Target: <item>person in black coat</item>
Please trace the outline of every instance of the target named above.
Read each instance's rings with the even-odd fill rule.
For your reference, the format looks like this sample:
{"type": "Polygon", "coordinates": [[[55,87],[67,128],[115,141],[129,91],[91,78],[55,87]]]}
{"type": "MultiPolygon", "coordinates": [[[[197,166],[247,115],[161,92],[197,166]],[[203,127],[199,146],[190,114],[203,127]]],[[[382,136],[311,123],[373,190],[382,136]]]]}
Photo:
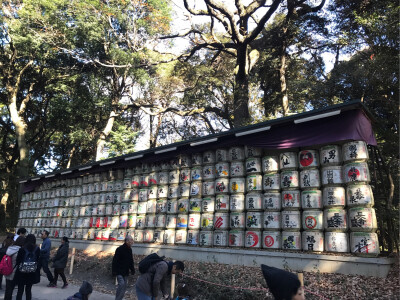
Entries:
{"type": "Polygon", "coordinates": [[[29,273],[23,273],[19,270],[25,259],[27,252],[33,253],[36,264],[38,266],[40,254],[40,250],[36,243],[36,237],[32,234],[28,234],[25,240],[24,245],[18,252],[16,262],[17,267],[14,279],[18,289],[16,300],[21,300],[25,289],[26,296],[26,300],[32,300],[32,292],[31,294],[32,285],[40,282],[40,269],[37,267],[35,272],[29,273]]]}
{"type": "Polygon", "coordinates": [[[53,287],[57,287],[58,274],[59,275],[60,275],[64,283],[62,287],[63,289],[67,287],[68,285],[64,272],[64,270],[67,264],[69,249],[69,241],[67,237],[63,237],[61,240],[61,244],[57,251],[55,256],[50,260],[53,262],[54,274],[54,282],[50,285],[53,287]]]}
{"type": "Polygon", "coordinates": [[[114,255],[112,263],[112,274],[117,277],[118,286],[117,287],[115,300],[122,300],[126,291],[127,285],[127,280],[130,270],[132,275],[135,275],[134,264],[133,259],[132,246],[134,242],[132,236],[128,235],[125,240],[124,244],[117,248],[114,255]]]}

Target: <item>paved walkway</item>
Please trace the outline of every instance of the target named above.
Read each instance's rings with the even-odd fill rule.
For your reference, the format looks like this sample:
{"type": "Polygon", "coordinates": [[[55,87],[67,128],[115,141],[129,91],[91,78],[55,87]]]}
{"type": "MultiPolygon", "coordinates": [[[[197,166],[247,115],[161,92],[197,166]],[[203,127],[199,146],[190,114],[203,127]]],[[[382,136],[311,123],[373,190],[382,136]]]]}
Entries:
{"type": "MultiPolygon", "coordinates": [[[[49,288],[46,286],[48,282],[47,278],[42,276],[40,284],[33,285],[32,292],[32,300],[62,300],[66,299],[74,294],[79,291],[80,286],[73,285],[69,284],[68,288],[62,290],[60,284],[58,288],[49,288]]],[[[116,296],[101,293],[94,291],[90,297],[90,299],[97,300],[114,300],[116,296]]],[[[5,281],[3,277],[2,291],[0,289],[0,300],[4,300],[5,281]]],[[[17,289],[15,287],[13,295],[13,300],[16,298],[17,289]]],[[[23,295],[22,299],[25,299],[25,295],[23,295]]]]}

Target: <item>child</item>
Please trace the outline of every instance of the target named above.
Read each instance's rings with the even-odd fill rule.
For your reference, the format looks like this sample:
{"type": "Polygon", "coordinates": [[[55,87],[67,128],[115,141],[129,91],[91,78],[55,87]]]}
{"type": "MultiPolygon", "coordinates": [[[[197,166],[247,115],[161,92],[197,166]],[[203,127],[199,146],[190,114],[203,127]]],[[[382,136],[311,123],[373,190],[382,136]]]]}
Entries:
{"type": "Polygon", "coordinates": [[[92,285],[86,281],[83,281],[78,293],[76,293],[72,296],[68,297],[67,300],[88,300],[90,296],[93,291],[92,285]]]}
{"type": "Polygon", "coordinates": [[[176,299],[177,300],[190,300],[189,290],[188,286],[185,283],[181,283],[177,285],[177,291],[178,295],[176,299]]]}

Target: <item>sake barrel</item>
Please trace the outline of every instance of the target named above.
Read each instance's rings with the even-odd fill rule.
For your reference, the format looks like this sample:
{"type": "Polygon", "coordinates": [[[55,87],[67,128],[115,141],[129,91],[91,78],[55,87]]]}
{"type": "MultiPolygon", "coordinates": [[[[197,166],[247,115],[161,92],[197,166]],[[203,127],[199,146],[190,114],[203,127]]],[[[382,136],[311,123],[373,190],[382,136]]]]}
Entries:
{"type": "Polygon", "coordinates": [[[99,193],[99,197],[98,204],[105,204],[107,203],[107,199],[106,198],[107,194],[102,192],[103,193],[99,193]]]}
{"type": "Polygon", "coordinates": [[[295,152],[282,152],[284,153],[280,153],[279,157],[280,163],[280,169],[282,170],[297,169],[298,167],[297,153],[295,152]]]}
{"type": "Polygon", "coordinates": [[[263,190],[266,191],[279,191],[280,189],[280,174],[278,173],[269,173],[271,174],[267,174],[263,175],[263,190]]]}
{"type": "MultiPolygon", "coordinates": [[[[91,227],[90,224],[90,219],[92,218],[86,217],[84,219],[83,217],[83,222],[82,226],[83,228],[87,228],[91,227]]],[[[61,224],[60,225],[61,227],[61,224]]]]}
{"type": "Polygon", "coordinates": [[[280,230],[281,228],[281,212],[279,211],[265,211],[263,214],[263,228],[269,230],[280,230]]]}
{"type": "Polygon", "coordinates": [[[261,243],[262,245],[261,239],[262,241],[262,235],[260,230],[249,230],[245,231],[245,248],[261,248],[261,243]]]}
{"type": "Polygon", "coordinates": [[[230,161],[243,160],[245,159],[244,150],[244,148],[239,146],[236,146],[229,148],[228,155],[228,157],[230,161]]]}
{"type": "Polygon", "coordinates": [[[228,245],[228,231],[226,230],[215,230],[213,236],[213,246],[220,247],[227,247],[228,245]]]}
{"type": "Polygon", "coordinates": [[[302,226],[304,230],[311,231],[321,231],[324,229],[323,224],[323,212],[319,210],[304,210],[302,213],[302,226]]]}
{"type": "Polygon", "coordinates": [[[326,166],[331,165],[336,166],[334,165],[339,165],[342,163],[341,152],[340,146],[336,145],[328,145],[320,148],[320,162],[322,166],[326,166]]]}
{"type": "Polygon", "coordinates": [[[152,162],[154,163],[150,163],[150,172],[158,172],[161,168],[160,162],[152,162]]]}
{"type": "MultiPolygon", "coordinates": [[[[94,228],[90,228],[89,230],[88,228],[87,239],[90,240],[94,240],[95,238],[95,230],[94,228]]],[[[99,229],[98,230],[101,232],[99,229]]],[[[101,236],[100,237],[101,239],[101,236]]]]}
{"type": "Polygon", "coordinates": [[[325,232],[324,249],[329,252],[345,253],[349,252],[349,240],[348,235],[347,233],[337,232],[325,232]]]}
{"type": "Polygon", "coordinates": [[[155,231],[154,229],[154,237],[153,235],[154,239],[153,242],[157,244],[163,243],[164,239],[164,237],[165,231],[160,229],[156,229],[155,231]]]}
{"type": "Polygon", "coordinates": [[[159,184],[158,173],[159,172],[151,172],[150,174],[149,172],[149,176],[148,181],[149,179],[149,185],[151,186],[155,186],[159,184]]]}
{"type": "Polygon", "coordinates": [[[260,157],[262,154],[262,148],[259,147],[249,146],[246,145],[245,148],[245,157],[247,158],[256,157],[260,157]]]}
{"type": "Polygon", "coordinates": [[[169,172],[163,171],[164,172],[159,172],[158,175],[158,184],[161,185],[167,185],[169,182],[169,172]]]}
{"type": "Polygon", "coordinates": [[[320,173],[318,169],[305,169],[307,170],[302,170],[300,173],[300,186],[302,189],[306,189],[319,188],[321,185],[320,177],[320,173]]]}
{"type": "Polygon", "coordinates": [[[183,168],[185,169],[181,169],[180,172],[179,182],[182,183],[186,183],[191,181],[191,169],[187,168],[183,168]]]}
{"type": "Polygon", "coordinates": [[[187,242],[185,242],[189,245],[199,245],[199,230],[188,230],[187,233],[187,242]]]}
{"type": "Polygon", "coordinates": [[[245,227],[245,213],[243,212],[231,212],[230,215],[230,228],[235,229],[244,229],[245,227]]]}
{"type": "Polygon", "coordinates": [[[215,165],[216,177],[219,178],[228,178],[229,176],[230,167],[228,162],[220,162],[215,165]]]}
{"type": "Polygon", "coordinates": [[[262,221],[263,215],[263,213],[261,212],[247,212],[246,215],[246,228],[249,229],[261,229],[263,225],[263,219],[262,221]]]}
{"type": "Polygon", "coordinates": [[[211,164],[203,166],[202,176],[203,180],[214,180],[215,178],[215,173],[216,175],[215,169],[215,165],[212,165],[211,164]]]}
{"type": "Polygon", "coordinates": [[[214,164],[215,162],[215,152],[211,150],[203,152],[203,163],[206,164],[214,164]]]}
{"type": "Polygon", "coordinates": [[[281,175],[281,179],[280,183],[282,189],[294,188],[298,188],[299,186],[299,175],[298,171],[294,171],[288,170],[290,171],[282,171],[280,175],[281,175]]]}
{"type": "Polygon", "coordinates": [[[149,214],[155,214],[156,212],[157,201],[155,200],[148,200],[147,203],[146,213],[149,214]]]}
{"type": "Polygon", "coordinates": [[[134,234],[133,238],[135,243],[141,243],[143,242],[144,234],[144,230],[140,230],[136,229],[134,232],[134,234]]]}
{"type": "Polygon", "coordinates": [[[245,198],[244,194],[233,194],[229,196],[230,211],[233,212],[240,212],[244,211],[245,207],[245,198]]]}
{"type": "Polygon", "coordinates": [[[168,229],[164,231],[164,236],[163,243],[166,244],[174,244],[175,242],[175,229],[168,229]]]}
{"type": "Polygon", "coordinates": [[[331,231],[346,232],[348,228],[347,219],[347,213],[345,209],[339,208],[332,208],[328,209],[324,209],[324,225],[325,231],[331,231]]]}
{"type": "Polygon", "coordinates": [[[301,233],[299,232],[286,231],[282,231],[282,249],[287,250],[301,250],[302,246],[301,239],[301,233]]]}
{"type": "Polygon", "coordinates": [[[368,166],[366,162],[362,162],[360,163],[353,163],[345,164],[343,167],[344,182],[347,184],[350,184],[362,182],[369,182],[370,180],[370,176],[368,166]]]}
{"type": "Polygon", "coordinates": [[[158,201],[157,199],[156,206],[156,213],[159,214],[157,213],[161,213],[163,214],[167,212],[167,199],[159,199],[158,201]]]}
{"type": "Polygon", "coordinates": [[[201,229],[207,230],[211,230],[213,229],[214,215],[213,213],[202,213],[201,216],[201,229]]]}
{"type": "Polygon", "coordinates": [[[79,215],[84,216],[85,214],[85,209],[88,207],[86,206],[82,206],[80,207],[76,207],[74,210],[73,215],[75,215],[75,212],[77,217],[79,215]],[[75,210],[79,210],[79,211],[77,214],[75,211],[75,210]]]}
{"type": "Polygon", "coordinates": [[[323,232],[315,231],[303,231],[302,234],[302,249],[305,251],[316,252],[320,252],[324,251],[324,236],[323,232]]]}
{"type": "MultiPolygon", "coordinates": [[[[131,179],[131,177],[125,177],[123,181],[123,183],[124,189],[128,189],[132,188],[131,179]]],[[[94,188],[95,190],[97,189],[95,188],[94,188]]]]}
{"type": "Polygon", "coordinates": [[[147,215],[143,214],[138,215],[140,214],[136,215],[136,227],[134,228],[138,229],[142,229],[145,228],[146,224],[146,216],[147,215]]]}
{"type": "Polygon", "coordinates": [[[301,192],[301,205],[303,209],[308,209],[306,210],[313,209],[322,209],[323,205],[322,204],[322,192],[319,190],[305,190],[301,192]]]}
{"type": "Polygon", "coordinates": [[[177,215],[167,215],[166,218],[166,228],[171,229],[175,229],[177,224],[177,215]]]}
{"type": "Polygon", "coordinates": [[[243,161],[232,161],[230,164],[230,177],[243,177],[245,174],[245,165],[243,161]]]}
{"type": "Polygon", "coordinates": [[[121,215],[128,214],[129,212],[129,203],[121,203],[121,207],[120,212],[121,215]]]}
{"type": "Polygon", "coordinates": [[[178,201],[175,199],[168,199],[167,202],[166,213],[169,214],[174,214],[178,213],[178,201]]]}
{"type": "Polygon", "coordinates": [[[263,196],[263,209],[271,211],[280,211],[282,206],[281,203],[281,193],[277,192],[265,192],[263,196]]]}
{"type": "Polygon", "coordinates": [[[359,206],[368,207],[372,207],[374,204],[374,199],[372,191],[371,186],[366,184],[355,184],[351,185],[346,186],[346,192],[347,206],[352,207],[359,206]]]}
{"type": "Polygon", "coordinates": [[[148,198],[149,200],[153,200],[157,199],[158,195],[158,187],[154,185],[152,186],[150,186],[148,190],[148,198]]]}
{"type": "Polygon", "coordinates": [[[191,169],[191,181],[201,181],[203,178],[202,173],[203,175],[203,168],[200,166],[196,166],[191,169]]]}
{"type": "Polygon", "coordinates": [[[168,161],[164,161],[162,162],[161,163],[161,170],[169,170],[171,169],[170,165],[168,161]]]}
{"type": "Polygon", "coordinates": [[[113,215],[120,215],[121,205],[119,204],[114,204],[113,207],[113,215]]]}
{"type": "Polygon", "coordinates": [[[101,240],[104,241],[108,241],[110,237],[111,229],[109,228],[103,228],[100,233],[101,235],[101,240]]]}
{"type": "Polygon", "coordinates": [[[107,186],[107,191],[111,192],[115,190],[115,185],[114,181],[108,181],[107,186]]]}
{"type": "Polygon", "coordinates": [[[138,173],[137,175],[132,176],[131,181],[131,187],[133,188],[137,188],[142,185],[140,184],[141,180],[141,177],[138,173]]]}
{"type": "Polygon", "coordinates": [[[193,214],[189,214],[188,223],[188,228],[191,229],[199,229],[200,227],[200,214],[195,214],[191,213],[193,214]]]}
{"type": "Polygon", "coordinates": [[[186,244],[187,238],[187,230],[185,229],[179,229],[175,231],[175,244],[186,244]]]}
{"type": "Polygon", "coordinates": [[[147,211],[147,202],[138,202],[137,209],[137,213],[140,214],[145,214],[147,211]]]}
{"type": "MultiPolygon", "coordinates": [[[[234,229],[236,230],[230,230],[228,239],[229,247],[244,247],[244,241],[245,235],[243,230],[238,230],[234,229]]],[[[214,234],[215,236],[215,233],[214,234]]]]}
{"type": "Polygon", "coordinates": [[[246,165],[245,163],[246,169],[246,174],[257,174],[261,173],[262,169],[261,164],[261,159],[258,157],[252,157],[246,159],[246,165]]]}
{"type": "Polygon", "coordinates": [[[214,216],[214,228],[218,230],[224,230],[229,228],[229,222],[230,222],[229,218],[229,214],[224,212],[216,212],[214,216]]]}
{"type": "Polygon", "coordinates": [[[200,198],[190,198],[189,201],[189,213],[200,213],[201,211],[201,207],[202,199],[200,198]]]}
{"type": "Polygon", "coordinates": [[[128,214],[136,214],[138,210],[138,202],[130,202],[128,205],[128,214]]]}
{"type": "Polygon", "coordinates": [[[279,231],[263,231],[263,237],[262,244],[262,248],[267,249],[281,249],[281,232],[279,231]]]}
{"type": "Polygon", "coordinates": [[[147,201],[148,199],[148,188],[142,188],[140,189],[139,190],[138,201],[143,202],[147,201]]]}
{"type": "Polygon", "coordinates": [[[105,215],[109,216],[113,215],[113,205],[111,204],[107,204],[105,207],[105,215]]]}
{"type": "Polygon", "coordinates": [[[215,196],[215,211],[218,212],[228,212],[229,210],[229,195],[225,194],[220,194],[215,196]]]}
{"type": "Polygon", "coordinates": [[[178,193],[179,185],[175,184],[173,184],[168,186],[168,198],[171,199],[178,198],[178,193]]]}
{"type": "Polygon", "coordinates": [[[172,169],[174,170],[170,170],[168,174],[169,174],[168,176],[168,180],[169,184],[178,184],[179,182],[179,177],[180,173],[179,169],[172,169]]]}
{"type": "Polygon", "coordinates": [[[253,191],[262,191],[262,183],[263,185],[262,175],[258,175],[260,174],[256,175],[248,175],[246,178],[246,189],[248,192],[253,191]]]}
{"type": "Polygon", "coordinates": [[[292,210],[296,210],[300,209],[300,191],[298,190],[285,190],[281,192],[282,207],[283,209],[292,210]]]}
{"type": "Polygon", "coordinates": [[[228,190],[229,184],[229,179],[227,178],[219,178],[217,179],[216,179],[214,184],[215,188],[215,193],[218,194],[225,194],[229,192],[229,188],[228,190]]]}
{"type": "Polygon", "coordinates": [[[128,225],[128,215],[121,215],[119,218],[119,228],[126,228],[128,225]]]}
{"type": "Polygon", "coordinates": [[[213,181],[204,181],[202,184],[202,195],[205,196],[210,196],[215,194],[215,182],[213,181]]]}
{"type": "Polygon", "coordinates": [[[129,215],[128,218],[128,228],[135,228],[136,226],[136,214],[132,214],[134,215],[129,215]]]}
{"type": "Polygon", "coordinates": [[[377,222],[375,210],[374,208],[364,207],[353,207],[348,210],[349,218],[349,222],[350,230],[354,232],[359,231],[371,232],[375,232],[377,229],[377,222]]]}
{"type": "Polygon", "coordinates": [[[376,233],[358,232],[354,232],[350,233],[350,246],[351,252],[357,255],[363,256],[372,257],[378,256],[380,252],[379,247],[379,242],[378,237],[376,233]]]}
{"type": "Polygon", "coordinates": [[[202,200],[201,204],[202,208],[201,211],[204,213],[211,213],[215,211],[215,197],[204,197],[202,200]]]}
{"type": "Polygon", "coordinates": [[[183,199],[179,199],[177,203],[178,203],[178,213],[188,213],[189,211],[189,199],[185,198],[181,198],[183,199]]]}
{"type": "Polygon", "coordinates": [[[142,174],[140,175],[140,179],[139,186],[142,187],[148,187],[149,185],[149,174],[142,174]]]}
{"type": "Polygon", "coordinates": [[[242,194],[246,192],[245,185],[245,178],[241,177],[237,177],[235,178],[231,178],[229,182],[229,187],[230,193],[234,194],[238,194],[236,193],[242,194]]]}
{"type": "Polygon", "coordinates": [[[146,225],[145,223],[146,228],[155,228],[155,226],[156,214],[146,214],[146,219],[145,217],[146,225]]]}
{"type": "Polygon", "coordinates": [[[172,158],[169,162],[169,164],[170,168],[174,170],[174,169],[176,170],[180,168],[180,164],[179,157],[176,157],[172,158]]]}
{"type": "Polygon", "coordinates": [[[190,184],[188,183],[181,183],[180,185],[179,183],[178,193],[178,197],[189,197],[190,195],[190,184]]]}
{"type": "MultiPolygon", "coordinates": [[[[88,240],[88,236],[89,232],[90,229],[86,228],[85,230],[85,227],[82,231],[82,240],[88,240]]],[[[59,233],[64,233],[60,231],[62,230],[60,230],[59,233]]],[[[64,235],[60,235],[58,236],[62,236],[64,235]]]]}
{"type": "Polygon", "coordinates": [[[191,158],[190,156],[185,154],[182,154],[180,155],[179,156],[180,167],[182,168],[190,168],[191,166],[191,158]]]}
{"type": "Polygon", "coordinates": [[[99,240],[98,241],[102,239],[102,229],[98,228],[97,227],[94,231],[94,234],[93,235],[95,240],[99,240]]]}
{"type": "Polygon", "coordinates": [[[342,187],[324,187],[323,190],[323,202],[324,208],[335,207],[344,207],[346,203],[345,198],[345,189],[342,187]]]}
{"type": "Polygon", "coordinates": [[[343,144],[342,148],[343,160],[344,162],[355,161],[364,161],[368,160],[369,156],[368,153],[367,144],[363,141],[353,141],[343,144]]]}
{"type": "Polygon", "coordinates": [[[119,216],[113,216],[111,220],[111,224],[110,228],[114,229],[119,227],[119,216]]]}
{"type": "Polygon", "coordinates": [[[136,231],[132,228],[127,228],[126,231],[126,235],[127,237],[130,236],[133,238],[134,236],[134,232],[136,231]]]}
{"type": "Polygon", "coordinates": [[[193,154],[192,154],[191,158],[192,166],[198,166],[202,165],[203,162],[202,155],[201,153],[195,153],[193,154]]]}
{"type": "Polygon", "coordinates": [[[258,211],[263,209],[262,200],[262,194],[260,193],[255,192],[251,192],[245,195],[246,201],[245,199],[246,206],[246,210],[251,211],[258,211]]]}
{"type": "Polygon", "coordinates": [[[327,186],[336,185],[340,185],[344,183],[343,177],[342,166],[328,166],[321,169],[322,183],[322,185],[327,186]]]}
{"type": "Polygon", "coordinates": [[[288,231],[299,231],[301,228],[301,224],[300,211],[288,210],[284,210],[281,212],[282,220],[282,229],[288,231]]]}
{"type": "Polygon", "coordinates": [[[177,229],[182,228],[187,228],[188,226],[188,214],[178,214],[177,216],[176,223],[176,227],[177,229]]]}
{"type": "Polygon", "coordinates": [[[279,171],[279,160],[278,156],[273,156],[267,155],[262,158],[262,172],[266,174],[271,173],[275,173],[279,171]]]}
{"type": "Polygon", "coordinates": [[[319,156],[318,151],[314,150],[304,150],[299,152],[298,157],[299,165],[300,169],[309,168],[318,168],[320,163],[319,162],[319,156]]]}
{"type": "Polygon", "coordinates": [[[157,214],[155,220],[155,227],[158,228],[165,228],[166,224],[167,216],[166,214],[157,214]]]}
{"type": "Polygon", "coordinates": [[[143,231],[143,242],[146,243],[153,243],[154,239],[154,230],[152,229],[147,229],[143,231]]]}
{"type": "Polygon", "coordinates": [[[228,150],[226,149],[217,149],[215,153],[215,159],[217,163],[221,162],[225,162],[228,161],[228,150]]]}
{"type": "Polygon", "coordinates": [[[213,231],[205,230],[201,230],[199,234],[199,244],[200,246],[211,247],[213,244],[213,231]]]}
{"type": "Polygon", "coordinates": [[[157,191],[158,199],[165,198],[169,197],[168,196],[168,193],[169,189],[167,185],[158,185],[157,187],[157,191]]]}

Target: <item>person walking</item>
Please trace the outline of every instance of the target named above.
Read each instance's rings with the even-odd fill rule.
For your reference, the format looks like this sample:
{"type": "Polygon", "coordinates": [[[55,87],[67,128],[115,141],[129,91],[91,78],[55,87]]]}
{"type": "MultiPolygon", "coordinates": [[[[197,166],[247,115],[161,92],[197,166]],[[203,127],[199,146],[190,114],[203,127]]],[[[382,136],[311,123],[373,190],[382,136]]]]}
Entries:
{"type": "MultiPolygon", "coordinates": [[[[25,240],[25,236],[21,236],[17,238],[17,239],[12,245],[7,248],[6,255],[7,255],[11,257],[13,270],[11,274],[7,275],[5,275],[6,283],[6,288],[5,293],[4,300],[11,300],[12,298],[13,291],[15,287],[15,283],[14,279],[16,271],[16,266],[17,256],[19,251],[24,244],[25,240]]],[[[13,237],[10,239],[13,240],[13,237]]]]}
{"type": "Polygon", "coordinates": [[[115,252],[112,263],[112,272],[113,276],[116,276],[118,284],[116,291],[116,295],[115,300],[122,300],[125,294],[127,287],[127,282],[129,274],[129,270],[133,276],[135,274],[134,263],[133,259],[132,246],[134,242],[132,236],[128,235],[125,239],[124,244],[118,247],[115,252]]]}
{"type": "Polygon", "coordinates": [[[28,234],[24,242],[24,246],[20,248],[17,255],[16,264],[17,265],[14,279],[18,289],[16,300],[21,300],[25,290],[26,300],[32,300],[32,285],[40,282],[40,270],[38,267],[40,255],[40,250],[36,243],[36,237],[32,234],[28,234]]]}
{"type": "Polygon", "coordinates": [[[64,270],[67,264],[69,249],[69,241],[67,237],[63,237],[61,240],[61,244],[58,249],[56,255],[50,260],[53,262],[54,274],[54,280],[52,284],[53,287],[57,287],[58,274],[59,275],[60,275],[63,281],[63,284],[62,289],[63,289],[69,286],[68,285],[64,272],[64,270]]]}
{"type": "Polygon", "coordinates": [[[163,260],[158,262],[151,265],[145,273],[139,276],[136,282],[136,293],[139,300],[149,300],[158,299],[158,295],[160,290],[162,291],[163,299],[169,299],[169,295],[167,283],[167,279],[169,275],[174,274],[179,274],[184,271],[184,264],[182,261],[178,261],[174,262],[170,261],[168,262],[163,260]]]}
{"type": "Polygon", "coordinates": [[[51,246],[51,242],[49,238],[48,237],[49,233],[47,230],[43,230],[41,236],[43,240],[42,245],[40,251],[40,255],[39,270],[42,269],[46,274],[49,281],[48,287],[53,287],[54,278],[50,270],[49,269],[49,263],[51,246]]]}
{"type": "Polygon", "coordinates": [[[84,280],[79,290],[80,291],[74,294],[74,295],[67,298],[67,300],[88,300],[90,295],[93,291],[92,285],[89,282],[85,281],[84,280]]]}
{"type": "MultiPolygon", "coordinates": [[[[15,234],[9,233],[6,237],[2,243],[0,250],[0,261],[2,260],[7,251],[8,247],[12,245],[14,241],[13,239],[15,234]]],[[[3,276],[4,275],[0,274],[0,290],[2,290],[2,286],[3,276]]]]}

